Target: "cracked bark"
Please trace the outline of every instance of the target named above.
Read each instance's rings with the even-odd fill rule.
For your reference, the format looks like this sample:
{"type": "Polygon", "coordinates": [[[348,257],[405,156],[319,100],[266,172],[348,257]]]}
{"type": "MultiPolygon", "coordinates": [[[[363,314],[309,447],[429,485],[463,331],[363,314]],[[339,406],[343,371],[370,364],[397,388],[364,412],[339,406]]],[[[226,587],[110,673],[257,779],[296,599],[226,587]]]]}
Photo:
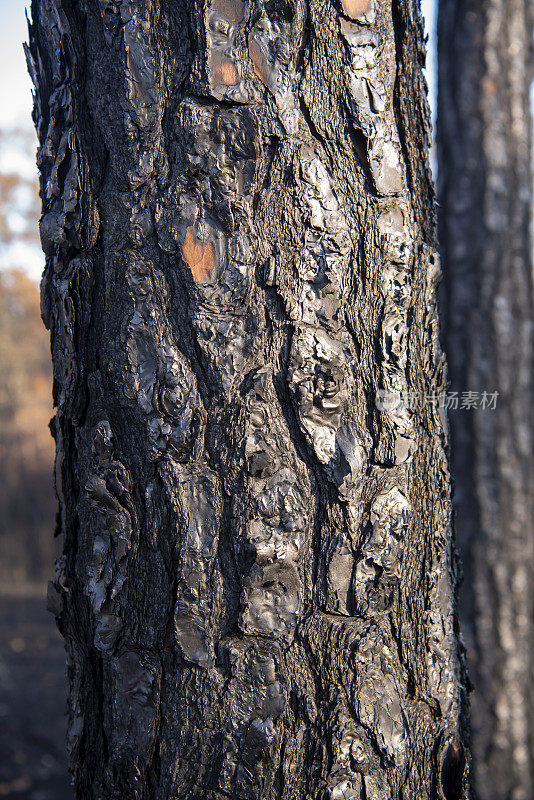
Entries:
{"type": "Polygon", "coordinates": [[[534,795],[532,686],[534,529],[533,524],[534,475],[532,469],[532,336],[533,314],[532,275],[532,241],[528,230],[531,211],[531,125],[529,91],[533,75],[533,9],[530,0],[441,0],[439,23],[439,145],[440,239],[444,268],[444,329],[453,390],[499,391],[497,411],[451,412],[452,470],[455,483],[456,530],[465,576],[460,596],[460,618],[466,639],[470,674],[473,682],[472,707],[474,777],[478,795],[485,800],[526,800],[534,795]]]}
{"type": "Polygon", "coordinates": [[[442,418],[432,402],[412,413],[398,399],[408,392],[436,394],[444,384],[444,367],[437,336],[434,290],[439,274],[434,235],[433,196],[427,161],[428,116],[422,72],[423,36],[417,2],[346,0],[342,7],[328,2],[218,0],[169,4],[156,0],[99,1],[33,0],[28,61],[34,78],[43,206],[41,233],[47,260],[42,286],[43,316],[51,331],[54,371],[56,479],[64,553],[48,598],[67,643],[69,680],[69,747],[77,798],[278,799],[287,798],[459,799],[467,796],[464,672],[455,618],[456,565],[451,549],[449,480],[442,418]]]}

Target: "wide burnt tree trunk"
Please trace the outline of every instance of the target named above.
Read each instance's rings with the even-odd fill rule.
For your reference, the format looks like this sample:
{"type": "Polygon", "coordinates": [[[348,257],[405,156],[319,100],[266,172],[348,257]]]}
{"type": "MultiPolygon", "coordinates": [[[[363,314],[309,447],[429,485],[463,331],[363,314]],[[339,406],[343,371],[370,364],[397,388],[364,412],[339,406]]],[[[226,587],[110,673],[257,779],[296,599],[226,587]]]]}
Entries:
{"type": "Polygon", "coordinates": [[[534,473],[532,468],[533,330],[532,241],[529,230],[532,201],[530,86],[533,76],[532,42],[534,7],[531,0],[441,0],[439,24],[439,123],[440,240],[443,256],[446,346],[453,390],[498,393],[496,409],[454,411],[450,413],[457,535],[465,576],[460,598],[460,619],[466,638],[471,679],[474,684],[472,703],[474,774],[478,795],[484,800],[530,800],[534,795],[533,623],[534,523],[534,473]]]}
{"type": "Polygon", "coordinates": [[[35,84],[43,206],[41,232],[47,263],[42,285],[43,315],[51,331],[54,366],[56,478],[64,556],[48,598],[68,645],[70,761],[78,798],[302,800],[463,798],[467,795],[463,669],[455,622],[455,563],[451,548],[449,478],[438,395],[444,380],[433,296],[439,273],[434,240],[433,192],[427,166],[428,115],[421,66],[424,57],[421,21],[416,0],[346,0],[343,6],[319,0],[101,1],[33,0],[29,61],[35,84]],[[415,411],[398,402],[408,392],[432,398],[415,411]]]}

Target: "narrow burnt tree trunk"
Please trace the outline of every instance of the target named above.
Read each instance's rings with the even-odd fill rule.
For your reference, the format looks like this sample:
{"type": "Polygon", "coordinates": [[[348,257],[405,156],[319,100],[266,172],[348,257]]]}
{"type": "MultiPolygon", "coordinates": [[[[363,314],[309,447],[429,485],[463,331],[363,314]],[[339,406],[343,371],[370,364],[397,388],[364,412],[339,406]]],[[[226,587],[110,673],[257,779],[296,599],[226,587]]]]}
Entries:
{"type": "Polygon", "coordinates": [[[346,0],[343,7],[319,0],[107,1],[33,0],[29,63],[34,76],[43,204],[41,231],[47,262],[42,288],[44,317],[51,330],[55,377],[56,481],[65,554],[49,596],[69,653],[71,766],[78,798],[301,800],[461,798],[467,796],[463,670],[454,621],[455,566],[451,550],[449,482],[443,425],[436,403],[411,412],[398,399],[407,392],[436,395],[444,384],[433,293],[437,279],[432,191],[427,162],[428,117],[422,73],[423,39],[418,3],[402,0],[346,0]]]}
{"type": "Polygon", "coordinates": [[[532,29],[534,10],[531,0],[441,0],[439,23],[439,130],[440,236],[444,267],[445,335],[453,390],[478,392],[481,404],[484,392],[499,392],[496,408],[450,412],[457,535],[465,574],[460,603],[460,618],[466,637],[470,674],[474,685],[472,705],[474,773],[478,794],[484,800],[530,800],[534,795],[533,625],[534,509],[534,473],[532,467],[533,340],[532,241],[529,230],[531,210],[531,126],[529,91],[533,75],[532,29]]]}

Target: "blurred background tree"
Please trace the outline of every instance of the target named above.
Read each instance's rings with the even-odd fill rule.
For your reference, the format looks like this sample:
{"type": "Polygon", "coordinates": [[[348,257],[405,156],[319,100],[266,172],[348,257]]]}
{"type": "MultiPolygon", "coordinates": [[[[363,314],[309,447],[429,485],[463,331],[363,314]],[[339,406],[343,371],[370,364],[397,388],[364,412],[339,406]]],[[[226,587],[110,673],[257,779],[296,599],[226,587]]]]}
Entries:
{"type": "Polygon", "coordinates": [[[5,270],[0,273],[0,428],[0,469],[3,479],[0,483],[0,537],[3,557],[0,561],[0,581],[17,585],[40,583],[49,578],[54,555],[53,523],[56,503],[53,490],[51,471],[54,445],[47,426],[52,413],[50,356],[48,337],[40,318],[37,286],[22,270],[5,270]]]}
{"type": "Polygon", "coordinates": [[[444,276],[441,315],[452,390],[499,391],[496,411],[451,411],[451,466],[455,484],[455,530],[465,578],[460,594],[460,624],[466,643],[472,684],[471,712],[474,783],[480,800],[530,800],[534,795],[534,624],[534,471],[532,463],[533,431],[533,336],[534,330],[531,215],[532,211],[532,116],[529,99],[533,76],[533,33],[534,5],[531,0],[439,0],[438,180],[440,207],[439,235],[444,276]]]}

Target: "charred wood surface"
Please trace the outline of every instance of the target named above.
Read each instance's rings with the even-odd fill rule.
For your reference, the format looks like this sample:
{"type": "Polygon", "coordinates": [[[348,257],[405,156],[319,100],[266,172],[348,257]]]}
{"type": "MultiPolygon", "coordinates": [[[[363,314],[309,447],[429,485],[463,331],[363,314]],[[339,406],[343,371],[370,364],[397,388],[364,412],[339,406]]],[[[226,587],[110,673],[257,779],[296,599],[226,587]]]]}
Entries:
{"type": "Polygon", "coordinates": [[[54,368],[56,479],[64,554],[49,596],[69,653],[69,747],[77,797],[166,800],[457,799],[467,796],[464,677],[455,618],[456,563],[451,548],[449,476],[443,420],[436,402],[412,412],[400,399],[410,393],[435,396],[444,387],[444,364],[438,341],[434,289],[440,274],[434,235],[433,192],[427,163],[428,117],[422,68],[425,47],[417,1],[345,0],[343,5],[321,0],[213,0],[206,2],[34,0],[28,57],[35,84],[43,212],[41,232],[47,263],[42,285],[43,316],[51,331],[54,368]]]}

